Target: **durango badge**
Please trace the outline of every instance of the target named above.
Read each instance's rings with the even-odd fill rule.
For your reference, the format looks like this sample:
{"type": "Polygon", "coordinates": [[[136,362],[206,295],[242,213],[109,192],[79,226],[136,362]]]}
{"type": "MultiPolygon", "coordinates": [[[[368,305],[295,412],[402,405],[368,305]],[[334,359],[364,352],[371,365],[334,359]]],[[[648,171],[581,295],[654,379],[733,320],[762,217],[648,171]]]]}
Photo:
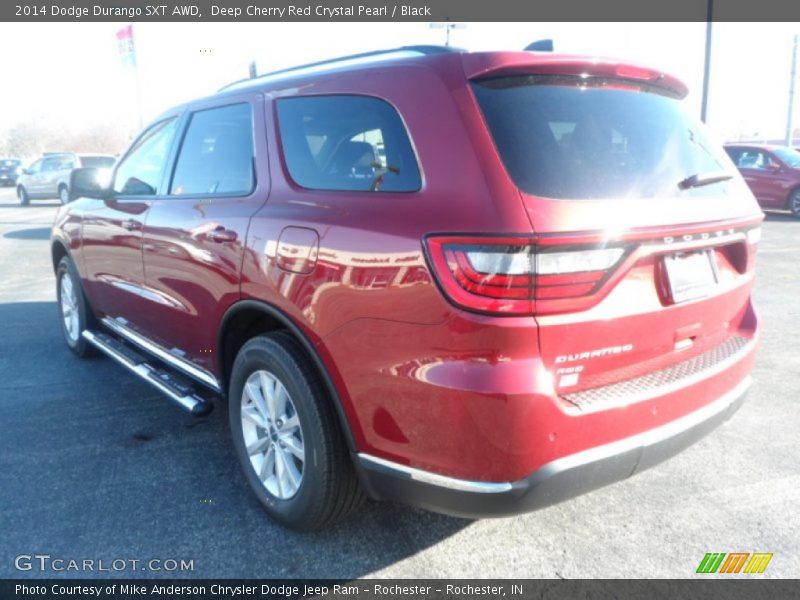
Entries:
{"type": "Polygon", "coordinates": [[[613,346],[574,354],[560,355],[555,358],[555,363],[558,364],[606,356],[619,354],[629,352],[633,350],[633,344],[626,344],[621,346],[613,346]]]}

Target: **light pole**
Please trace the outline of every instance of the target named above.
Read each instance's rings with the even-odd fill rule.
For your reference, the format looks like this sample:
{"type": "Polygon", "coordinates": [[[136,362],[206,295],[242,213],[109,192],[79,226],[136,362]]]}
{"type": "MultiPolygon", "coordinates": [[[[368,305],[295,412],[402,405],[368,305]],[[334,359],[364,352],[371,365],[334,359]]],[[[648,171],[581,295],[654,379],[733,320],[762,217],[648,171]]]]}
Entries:
{"type": "Polygon", "coordinates": [[[705,48],[704,73],[701,109],[701,119],[704,123],[707,122],[707,113],[708,97],[710,77],[710,70],[712,35],[713,11],[713,0],[708,0],[707,7],[707,18],[705,48]]]}
{"type": "Polygon", "coordinates": [[[792,61],[790,79],[788,107],[785,143],[786,146],[792,146],[794,135],[794,107],[795,89],[798,43],[798,36],[796,33],[793,38],[792,57],[792,61]]]}

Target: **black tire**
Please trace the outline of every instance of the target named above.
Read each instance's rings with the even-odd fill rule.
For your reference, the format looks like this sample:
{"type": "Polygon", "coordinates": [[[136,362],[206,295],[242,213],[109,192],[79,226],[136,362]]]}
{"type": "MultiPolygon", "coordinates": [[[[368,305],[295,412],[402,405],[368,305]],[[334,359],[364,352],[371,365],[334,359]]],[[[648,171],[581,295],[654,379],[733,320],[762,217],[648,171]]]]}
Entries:
{"type": "Polygon", "coordinates": [[[790,210],[795,218],[800,218],[800,187],[791,193],[789,199],[788,206],[790,210]]]}
{"type": "Polygon", "coordinates": [[[56,284],[58,311],[58,315],[65,341],[70,350],[80,357],[88,357],[95,354],[95,348],[80,335],[85,329],[92,328],[96,325],[93,313],[85,297],[81,284],[81,280],[73,263],[68,256],[64,256],[59,262],[56,272],[56,284]],[[74,311],[77,318],[77,336],[71,335],[68,329],[63,309],[64,298],[62,298],[63,280],[65,276],[69,278],[75,294],[74,301],[75,307],[74,311]]]}
{"type": "Polygon", "coordinates": [[[295,530],[308,531],[321,528],[344,518],[360,506],[365,498],[360,486],[328,394],[323,383],[298,344],[290,334],[282,331],[256,337],[248,341],[239,352],[233,366],[228,403],[231,432],[235,449],[247,481],[267,513],[280,524],[295,530]],[[246,448],[241,415],[244,387],[249,377],[258,371],[266,371],[283,385],[288,393],[298,418],[305,455],[301,481],[294,495],[286,500],[271,493],[256,472],[246,448]]]}
{"type": "Polygon", "coordinates": [[[58,197],[62,205],[69,203],[69,191],[66,185],[61,185],[58,189],[58,197]]]}
{"type": "Polygon", "coordinates": [[[26,190],[23,186],[19,186],[17,190],[17,194],[19,202],[22,206],[28,206],[30,203],[30,197],[26,190]]]}

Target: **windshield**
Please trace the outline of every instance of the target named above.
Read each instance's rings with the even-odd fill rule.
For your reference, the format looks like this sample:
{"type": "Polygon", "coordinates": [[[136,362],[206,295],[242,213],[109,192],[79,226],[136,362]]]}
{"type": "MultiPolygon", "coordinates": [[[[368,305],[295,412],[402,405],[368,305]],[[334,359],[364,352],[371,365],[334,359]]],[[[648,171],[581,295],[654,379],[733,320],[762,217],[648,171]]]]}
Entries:
{"type": "Polygon", "coordinates": [[[735,169],[719,144],[710,140],[702,124],[687,115],[680,101],[654,86],[612,79],[571,76],[513,76],[473,82],[473,89],[507,170],[519,188],[529,194],[558,199],[592,199],[719,194],[728,185],[723,181],[700,187],[680,189],[678,183],[694,175],[723,171],[733,173],[735,169]]]}
{"type": "Polygon", "coordinates": [[[788,166],[792,168],[800,168],[800,152],[790,148],[774,148],[773,153],[783,162],[788,166]]]}
{"type": "Polygon", "coordinates": [[[19,160],[11,159],[4,159],[0,160],[0,167],[5,168],[11,168],[16,167],[20,165],[20,161],[19,160]]]}

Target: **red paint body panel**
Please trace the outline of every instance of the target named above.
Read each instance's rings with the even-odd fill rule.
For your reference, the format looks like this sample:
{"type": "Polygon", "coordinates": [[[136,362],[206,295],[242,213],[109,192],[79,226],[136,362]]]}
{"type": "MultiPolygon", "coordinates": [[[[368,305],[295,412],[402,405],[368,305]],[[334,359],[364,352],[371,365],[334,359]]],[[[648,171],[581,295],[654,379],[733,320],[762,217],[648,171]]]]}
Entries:
{"type": "MultiPolygon", "coordinates": [[[[640,199],[555,200],[522,193],[509,177],[471,89],[469,78],[525,73],[566,73],[645,80],[682,97],[686,86],[668,75],[618,62],[525,53],[451,54],[380,63],[256,84],[229,97],[250,101],[258,109],[255,124],[257,187],[250,196],[237,198],[158,198],[132,206],[84,199],[62,209],[55,229],[66,234],[76,218],[83,221],[81,246],[71,246],[94,309],[101,315],[123,316],[146,336],[224,380],[217,339],[224,314],[240,300],[259,300],[286,315],[314,345],[339,395],[357,451],[448,476],[479,481],[513,481],[526,476],[550,461],[664,425],[714,401],[747,377],[754,359],[755,343],[731,365],[688,386],[619,408],[579,413],[562,397],[566,394],[607,385],[663,369],[734,337],[757,338],[757,319],[750,302],[755,246],[748,233],[763,217],[742,180],[733,182],[727,195],[645,202],[640,199]],[[291,179],[283,155],[275,105],[283,97],[356,93],[384,99],[398,111],[409,133],[422,175],[422,189],[409,193],[314,191],[299,187],[291,179]],[[551,306],[545,298],[532,302],[531,314],[511,317],[480,314],[456,307],[446,298],[426,256],[426,235],[516,236],[537,248],[614,243],[625,245],[625,258],[609,272],[595,293],[551,306]],[[674,304],[665,290],[664,256],[711,247],[719,284],[707,298],[674,304]],[[632,350],[582,362],[578,379],[564,387],[558,378],[563,357],[600,348],[629,346],[632,350]],[[120,230],[121,210],[142,223],[140,235],[120,230]],[[235,241],[214,242],[207,235],[220,227],[235,234],[235,241]],[[127,285],[111,285],[116,277],[127,285]]],[[[224,93],[186,109],[193,110],[226,101],[224,93]]]]}

